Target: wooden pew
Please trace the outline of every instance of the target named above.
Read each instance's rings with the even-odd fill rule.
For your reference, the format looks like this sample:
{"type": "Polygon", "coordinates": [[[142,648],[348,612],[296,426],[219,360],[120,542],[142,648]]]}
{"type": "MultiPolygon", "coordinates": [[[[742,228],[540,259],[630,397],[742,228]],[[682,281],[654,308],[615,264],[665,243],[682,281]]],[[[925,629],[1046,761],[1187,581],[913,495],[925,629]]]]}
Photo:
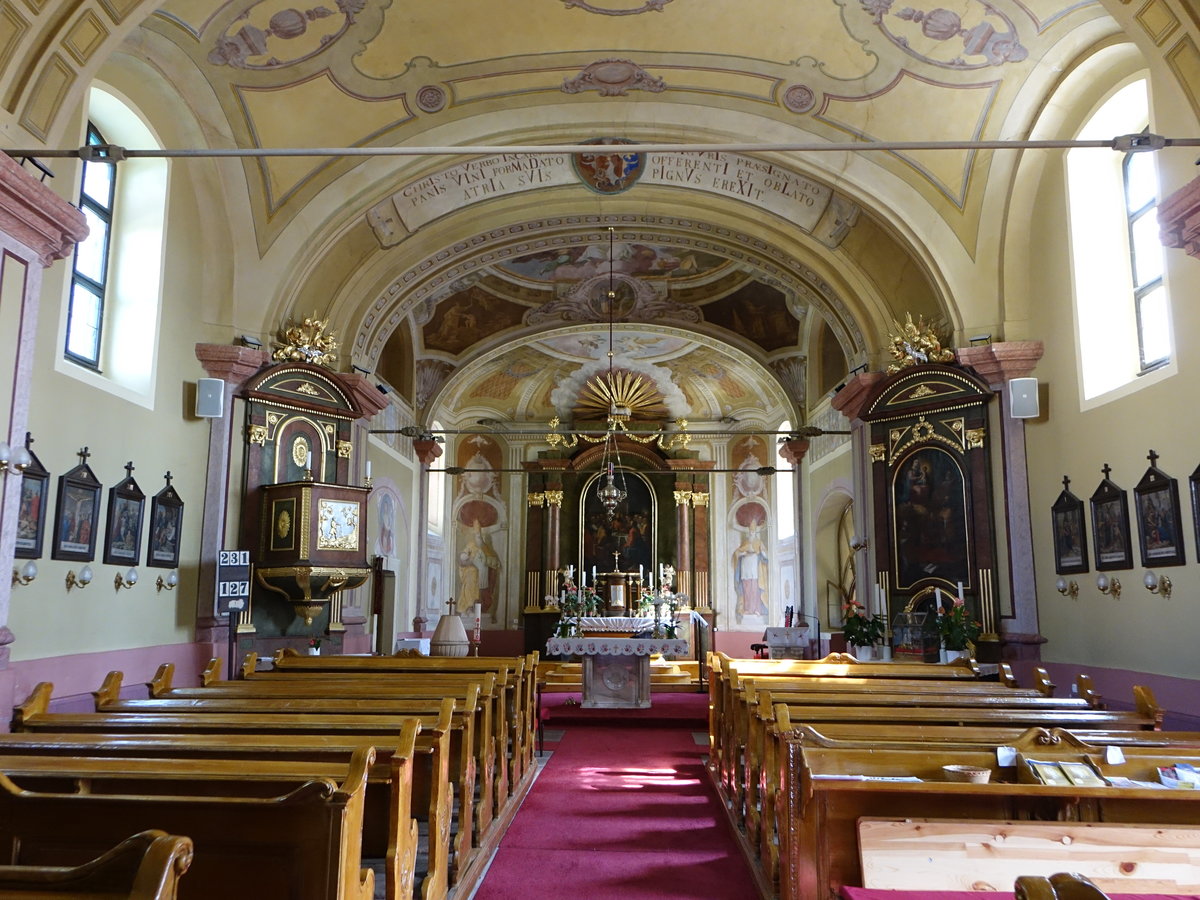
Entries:
{"type": "MultiPolygon", "coordinates": [[[[780,896],[786,900],[836,897],[840,886],[862,884],[858,840],[859,822],[865,819],[913,820],[918,819],[974,820],[990,823],[1035,820],[1050,822],[1090,822],[1194,826],[1200,819],[1200,791],[1034,784],[1016,780],[997,766],[996,747],[950,750],[836,750],[804,747],[799,741],[784,741],[783,829],[780,836],[781,871],[780,896]],[[942,765],[963,764],[989,769],[993,780],[985,784],[946,782],[942,765]],[[921,781],[889,780],[914,776],[921,781]]],[[[1143,754],[1136,748],[1126,748],[1126,756],[1142,766],[1146,778],[1161,751],[1143,754]]],[[[1044,747],[1032,747],[1031,754],[1040,760],[1048,751],[1044,747]]],[[[1200,754],[1189,759],[1200,764],[1200,754]]]]}
{"type": "Polygon", "coordinates": [[[275,678],[298,672],[320,673],[385,672],[467,672],[494,671],[503,666],[515,667],[515,680],[507,688],[510,692],[511,728],[505,749],[509,766],[509,782],[513,790],[530,771],[533,761],[533,752],[536,727],[536,675],[538,654],[534,652],[523,657],[501,657],[321,656],[302,656],[289,648],[278,652],[274,655],[274,669],[257,672],[255,656],[247,655],[242,671],[244,678],[275,678]]]}
{"type": "Polygon", "coordinates": [[[462,710],[476,709],[475,742],[476,784],[494,788],[488,796],[481,791],[474,815],[477,837],[481,836],[507,803],[515,788],[508,780],[509,767],[497,760],[509,740],[509,714],[505,686],[511,676],[508,667],[473,673],[385,673],[381,675],[335,673],[327,675],[312,673],[286,678],[257,678],[229,681],[220,680],[221,659],[213,659],[202,674],[202,687],[178,688],[173,686],[174,668],[170,663],[162,665],[147,685],[151,699],[202,699],[216,697],[268,697],[307,698],[352,697],[358,699],[437,698],[461,691],[473,684],[478,686],[477,699],[468,704],[463,697],[462,710]]]}
{"type": "Polygon", "coordinates": [[[187,878],[179,881],[180,900],[211,900],[218,897],[252,897],[258,900],[371,900],[374,892],[374,873],[360,867],[364,804],[368,770],[375,756],[372,748],[359,748],[347,778],[340,785],[323,779],[300,782],[284,795],[266,798],[231,797],[106,795],[93,793],[44,793],[22,790],[6,776],[0,773],[0,843],[4,857],[19,865],[67,865],[84,863],[129,834],[145,830],[155,824],[171,832],[189,834],[197,849],[187,878]]]}
{"type": "Polygon", "coordinates": [[[135,756],[145,755],[211,759],[302,760],[309,764],[334,762],[363,747],[379,747],[380,763],[371,769],[366,839],[372,854],[386,858],[388,896],[404,897],[407,882],[410,894],[412,873],[403,869],[413,840],[412,815],[428,823],[428,861],[421,891],[425,900],[439,900],[447,895],[450,881],[459,879],[473,852],[468,825],[455,832],[452,827],[453,786],[449,779],[450,742],[453,731],[454,699],[441,700],[436,716],[306,717],[298,714],[224,715],[53,714],[46,712],[52,687],[40,683],[25,704],[17,708],[20,732],[0,735],[0,771],[5,755],[33,752],[61,757],[76,755],[135,756]],[[357,719],[354,727],[321,730],[334,718],[357,719]],[[256,729],[254,720],[265,721],[256,729]]]}
{"type": "Polygon", "coordinates": [[[79,900],[176,900],[179,879],[191,865],[194,846],[189,838],[168,834],[160,830],[146,830],[126,839],[99,857],[77,866],[28,866],[0,865],[0,898],[6,900],[46,900],[50,898],[70,897],[79,900]]]}
{"type": "Polygon", "coordinates": [[[1045,876],[1023,875],[1016,878],[1014,884],[1014,900],[1109,900],[1108,896],[1087,878],[1074,873],[1063,872],[1045,876]]]}
{"type": "MultiPolygon", "coordinates": [[[[481,686],[494,682],[494,675],[483,673],[473,680],[454,684],[431,683],[419,690],[397,691],[386,697],[362,698],[357,692],[317,692],[312,696],[296,696],[291,692],[266,689],[265,693],[243,692],[242,696],[224,696],[219,693],[189,698],[120,699],[121,672],[110,672],[94,695],[97,712],[140,714],[269,714],[290,713],[324,717],[332,715],[424,715],[439,710],[442,699],[449,695],[455,702],[451,742],[451,773],[458,788],[461,829],[473,831],[466,852],[479,845],[492,821],[496,792],[491,779],[494,772],[494,746],[490,740],[492,706],[480,701],[481,686]]],[[[160,667],[159,678],[167,677],[160,667]]],[[[251,689],[254,683],[241,682],[251,689]]]]}

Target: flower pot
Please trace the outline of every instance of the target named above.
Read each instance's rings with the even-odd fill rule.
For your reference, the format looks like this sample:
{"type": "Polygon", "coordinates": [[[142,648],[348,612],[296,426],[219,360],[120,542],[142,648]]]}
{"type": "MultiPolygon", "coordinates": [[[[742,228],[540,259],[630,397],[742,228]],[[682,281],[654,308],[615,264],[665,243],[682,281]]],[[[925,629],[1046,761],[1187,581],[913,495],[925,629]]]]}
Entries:
{"type": "Polygon", "coordinates": [[[307,647],[307,654],[311,656],[320,656],[320,647],[307,647]]]}
{"type": "Polygon", "coordinates": [[[968,656],[968,651],[964,649],[960,650],[944,649],[944,662],[951,663],[968,656]]]}
{"type": "Polygon", "coordinates": [[[874,657],[874,647],[870,645],[865,646],[849,645],[847,652],[860,661],[871,661],[874,657]]]}

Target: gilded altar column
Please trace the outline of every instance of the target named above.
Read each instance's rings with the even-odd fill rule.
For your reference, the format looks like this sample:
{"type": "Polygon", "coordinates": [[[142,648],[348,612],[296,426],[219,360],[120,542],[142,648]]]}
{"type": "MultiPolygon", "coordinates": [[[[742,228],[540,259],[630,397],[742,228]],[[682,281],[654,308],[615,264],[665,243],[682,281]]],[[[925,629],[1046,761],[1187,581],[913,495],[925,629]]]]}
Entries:
{"type": "MultiPolygon", "coordinates": [[[[416,633],[421,633],[428,621],[425,615],[426,605],[426,572],[427,544],[429,513],[429,468],[443,453],[441,445],[433,440],[414,439],[413,444],[414,450],[421,464],[419,472],[417,531],[417,593],[413,629],[416,633]]],[[[441,498],[437,498],[437,502],[441,502],[441,498]]]]}
{"type": "Polygon", "coordinates": [[[708,509],[709,501],[709,493],[702,489],[706,485],[694,485],[691,494],[692,515],[694,532],[693,549],[693,608],[703,614],[712,614],[711,595],[709,527],[708,509]]]}
{"type": "Polygon", "coordinates": [[[561,512],[564,493],[560,484],[558,489],[545,491],[545,500],[547,508],[547,553],[545,557],[546,568],[544,573],[546,592],[556,592],[558,585],[558,572],[561,567],[560,556],[561,512]]]}
{"type": "Polygon", "coordinates": [[[546,500],[544,491],[529,491],[527,495],[525,583],[525,610],[541,609],[542,599],[547,594],[543,588],[543,562],[546,558],[544,510],[546,500]]]}
{"type": "Polygon", "coordinates": [[[692,495],[689,484],[677,483],[674,495],[676,507],[677,542],[676,547],[676,593],[684,593],[693,597],[692,586],[693,565],[690,516],[689,512],[692,495]]]}

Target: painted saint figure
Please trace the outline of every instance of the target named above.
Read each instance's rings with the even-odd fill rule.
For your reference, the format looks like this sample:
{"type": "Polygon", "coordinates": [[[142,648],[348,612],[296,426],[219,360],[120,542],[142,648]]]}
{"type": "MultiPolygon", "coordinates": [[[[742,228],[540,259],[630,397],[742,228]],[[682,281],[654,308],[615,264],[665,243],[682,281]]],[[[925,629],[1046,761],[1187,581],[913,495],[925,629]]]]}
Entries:
{"type": "Polygon", "coordinates": [[[492,608],[501,563],[488,535],[484,533],[477,518],[469,528],[467,541],[460,551],[458,557],[458,575],[459,579],[458,602],[461,609],[468,609],[477,602],[485,613],[492,608]]]}
{"type": "Polygon", "coordinates": [[[761,537],[761,524],[753,522],[732,556],[736,598],[735,615],[738,623],[745,615],[766,616],[768,612],[766,601],[766,591],[768,575],[768,560],[764,543],[761,537]]]}

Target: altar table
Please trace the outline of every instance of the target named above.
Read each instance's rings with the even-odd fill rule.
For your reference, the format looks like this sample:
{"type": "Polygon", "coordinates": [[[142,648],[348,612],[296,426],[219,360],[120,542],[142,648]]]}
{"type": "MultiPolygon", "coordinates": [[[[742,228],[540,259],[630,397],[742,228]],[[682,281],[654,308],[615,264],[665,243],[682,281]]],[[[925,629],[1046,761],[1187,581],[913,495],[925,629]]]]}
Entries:
{"type": "Polygon", "coordinates": [[[648,639],[585,637],[556,638],[548,640],[547,653],[551,656],[564,655],[581,657],[583,662],[583,693],[582,706],[586,708],[647,708],[651,706],[650,685],[650,658],[651,654],[684,655],[688,650],[688,641],[683,639],[648,639]]]}

